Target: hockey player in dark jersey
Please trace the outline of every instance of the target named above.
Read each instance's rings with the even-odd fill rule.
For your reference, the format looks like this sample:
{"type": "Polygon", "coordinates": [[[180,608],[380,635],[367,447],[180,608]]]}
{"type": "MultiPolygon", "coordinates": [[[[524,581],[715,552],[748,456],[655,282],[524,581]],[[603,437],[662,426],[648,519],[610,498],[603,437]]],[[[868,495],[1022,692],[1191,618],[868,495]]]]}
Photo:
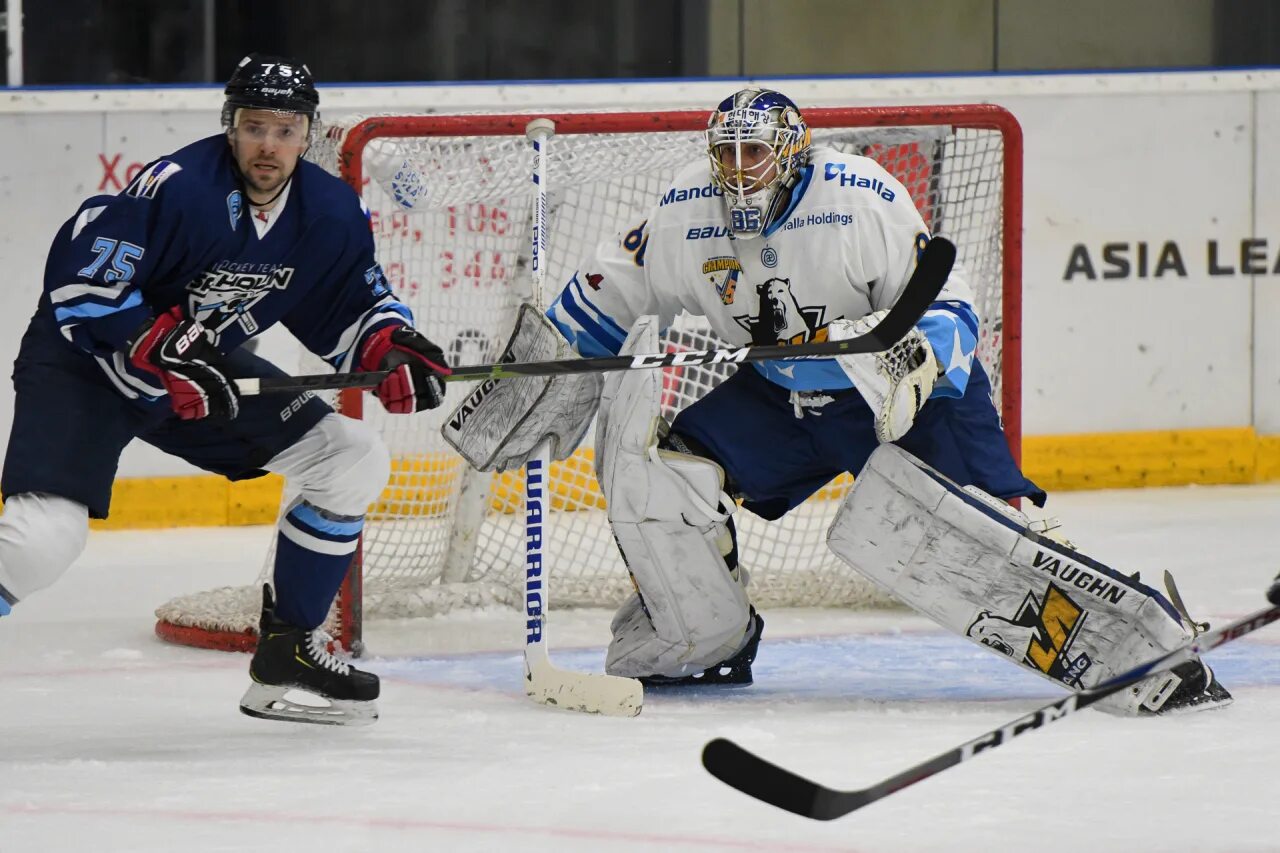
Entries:
{"type": "Polygon", "coordinates": [[[373,429],[339,415],[312,396],[238,398],[234,378],[284,375],[241,345],[277,322],[339,371],[392,370],[374,393],[391,413],[411,413],[440,405],[448,370],[441,350],[413,328],[412,312],[393,296],[375,256],[367,210],[351,187],[301,158],[316,127],[319,96],[305,64],[254,54],[241,61],[226,88],[221,132],[152,162],[118,195],[89,197],[58,232],[49,253],[42,293],[14,365],[15,415],[0,485],[6,503],[0,519],[0,614],[57,579],[86,545],[88,518],[106,518],[120,453],[134,437],[233,480],[280,472],[297,495],[279,521],[273,590],[265,588],[261,632],[241,710],[253,716],[324,723],[360,723],[375,720],[379,679],[332,656],[321,627],[357,546],[365,512],[389,479],[389,454],[373,429]],[[296,687],[326,700],[324,707],[292,702],[284,694],[296,687]]]}

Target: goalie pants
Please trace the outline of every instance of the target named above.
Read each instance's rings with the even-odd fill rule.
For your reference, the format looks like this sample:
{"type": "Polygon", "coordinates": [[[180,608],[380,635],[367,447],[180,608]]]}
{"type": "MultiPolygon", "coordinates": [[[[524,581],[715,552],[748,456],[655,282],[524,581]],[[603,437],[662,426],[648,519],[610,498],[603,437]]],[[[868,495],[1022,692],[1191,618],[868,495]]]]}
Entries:
{"type": "MultiPolygon", "coordinates": [[[[25,493],[45,493],[67,498],[87,506],[92,518],[107,518],[119,458],[125,446],[135,437],[203,469],[236,480],[258,477],[267,473],[260,467],[297,441],[332,410],[321,400],[307,394],[305,398],[267,395],[242,398],[239,416],[232,421],[181,421],[171,410],[166,399],[154,403],[122,397],[92,358],[71,348],[39,313],[24,335],[13,375],[15,390],[14,418],[0,486],[5,497],[25,493]]],[[[230,374],[239,377],[273,377],[286,375],[268,361],[240,349],[227,357],[230,374]]]]}
{"type": "MultiPolygon", "coordinates": [[[[672,431],[691,437],[711,451],[750,511],[768,520],[780,518],[842,472],[857,474],[878,445],[872,412],[856,389],[823,392],[835,399],[820,408],[805,408],[803,417],[797,418],[788,390],[764,378],[756,369],[747,365],[675,419],[672,431]]],[[[980,363],[975,360],[964,397],[935,397],[926,403],[913,426],[896,444],[961,485],[973,485],[1001,499],[1025,497],[1041,507],[1046,493],[1025,477],[1013,459],[991,398],[991,385],[980,363]]]]}

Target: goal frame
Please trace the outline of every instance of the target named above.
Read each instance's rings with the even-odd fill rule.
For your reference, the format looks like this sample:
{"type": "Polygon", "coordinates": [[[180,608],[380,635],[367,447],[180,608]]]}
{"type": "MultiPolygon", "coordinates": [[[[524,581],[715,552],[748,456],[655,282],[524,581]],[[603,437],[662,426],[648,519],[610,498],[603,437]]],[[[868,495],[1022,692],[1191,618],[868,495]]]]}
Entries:
{"type": "MultiPolygon", "coordinates": [[[[1001,388],[1000,415],[1014,459],[1021,464],[1021,319],[1023,146],[1021,126],[1009,110],[994,104],[944,105],[883,107],[821,107],[804,109],[804,118],[811,128],[929,126],[1000,132],[1002,140],[1001,187],[1001,388]]],[[[650,112],[538,112],[501,114],[372,116],[355,124],[346,131],[338,155],[339,176],[359,194],[365,182],[364,150],[377,139],[423,137],[523,137],[530,120],[543,117],[554,122],[557,136],[603,133],[698,132],[706,128],[707,113],[704,109],[650,112]]],[[[362,579],[362,541],[338,595],[338,641],[347,649],[358,652],[363,644],[362,579]]],[[[180,644],[234,651],[251,651],[257,642],[254,634],[185,627],[158,620],[155,631],[163,639],[180,644]]],[[[353,418],[363,418],[364,394],[354,388],[339,393],[339,411],[353,418]]]]}

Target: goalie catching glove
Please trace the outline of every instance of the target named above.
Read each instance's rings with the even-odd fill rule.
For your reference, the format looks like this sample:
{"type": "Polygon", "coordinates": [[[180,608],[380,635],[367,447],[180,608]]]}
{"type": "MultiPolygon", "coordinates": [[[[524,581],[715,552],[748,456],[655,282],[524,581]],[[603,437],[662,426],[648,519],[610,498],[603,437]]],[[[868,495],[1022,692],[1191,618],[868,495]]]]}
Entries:
{"type": "MultiPolygon", "coordinates": [[[[918,328],[913,328],[890,349],[883,352],[842,355],[835,359],[867,403],[875,418],[875,430],[880,443],[896,442],[910,430],[917,414],[929,398],[939,374],[938,364],[926,337],[918,328]]],[[[829,340],[842,340],[866,334],[878,324],[888,312],[882,309],[855,321],[840,318],[829,324],[829,340]]]]}
{"type": "Polygon", "coordinates": [[[135,333],[128,346],[127,355],[132,366],[158,377],[168,395],[171,408],[182,420],[195,420],[211,417],[221,419],[234,419],[239,411],[239,396],[233,381],[226,373],[224,355],[210,342],[208,330],[195,320],[184,319],[180,307],[175,307],[147,322],[135,333]]]}
{"type": "Polygon", "coordinates": [[[365,371],[392,371],[373,391],[388,412],[399,414],[408,414],[438,407],[443,402],[445,391],[442,377],[451,374],[442,350],[415,329],[402,325],[391,325],[375,330],[362,344],[359,369],[365,371]]]}
{"type": "MultiPolygon", "coordinates": [[[[601,374],[583,373],[484,381],[453,411],[442,427],[443,437],[478,471],[503,471],[518,468],[528,460],[543,439],[552,438],[551,456],[558,461],[570,457],[592,422],[599,401],[603,380],[601,374]]],[[[543,313],[527,303],[521,306],[515,328],[499,360],[503,363],[560,360],[577,356],[543,313]]]]}

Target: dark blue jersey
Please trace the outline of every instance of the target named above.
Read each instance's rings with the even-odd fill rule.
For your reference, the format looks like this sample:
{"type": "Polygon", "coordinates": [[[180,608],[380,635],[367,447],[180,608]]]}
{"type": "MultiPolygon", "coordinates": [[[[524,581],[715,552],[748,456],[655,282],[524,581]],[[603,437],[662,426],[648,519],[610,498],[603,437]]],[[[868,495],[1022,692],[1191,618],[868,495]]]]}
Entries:
{"type": "Polygon", "coordinates": [[[227,139],[221,134],[198,141],[146,166],[119,195],[90,197],[56,235],[48,257],[40,312],[50,314],[63,338],[97,360],[119,391],[130,397],[158,398],[163,392],[152,376],[130,368],[122,352],[127,340],[148,318],[177,306],[212,332],[219,351],[229,352],[279,321],[308,348],[342,372],[356,366],[360,344],[369,333],[387,324],[412,324],[411,311],[394,297],[375,258],[367,208],[350,186],[311,163],[301,160],[277,206],[271,227],[259,237],[227,139]]]}

